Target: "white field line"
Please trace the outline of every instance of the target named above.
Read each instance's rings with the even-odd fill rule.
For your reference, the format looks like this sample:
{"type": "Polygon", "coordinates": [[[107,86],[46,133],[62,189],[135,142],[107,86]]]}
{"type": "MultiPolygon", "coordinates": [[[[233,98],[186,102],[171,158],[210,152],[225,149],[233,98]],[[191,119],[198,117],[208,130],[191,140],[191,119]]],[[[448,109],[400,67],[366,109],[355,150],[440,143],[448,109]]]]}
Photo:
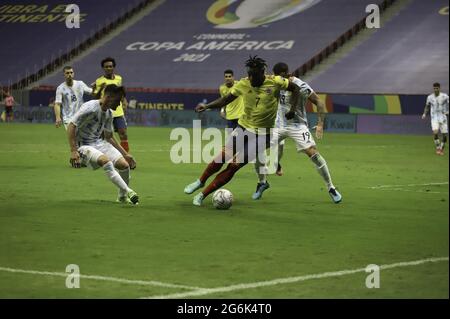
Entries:
{"type": "Polygon", "coordinates": [[[425,193],[442,194],[448,194],[445,192],[441,192],[429,191],[411,190],[399,188],[381,188],[383,189],[378,189],[376,190],[385,191],[399,191],[408,192],[425,193]]]}
{"type": "Polygon", "coordinates": [[[406,187],[425,186],[432,186],[443,185],[447,185],[450,183],[446,182],[437,182],[435,183],[430,183],[416,184],[412,184],[394,185],[381,185],[368,187],[366,188],[373,189],[392,188],[406,187]]]}
{"type": "MultiPolygon", "coordinates": [[[[205,288],[182,285],[167,283],[155,281],[131,280],[127,279],[111,277],[94,275],[86,275],[80,274],[79,277],[83,279],[87,279],[104,281],[121,283],[126,284],[146,286],[155,286],[160,287],[181,289],[196,290],[200,290],[205,288]]],[[[0,267],[0,271],[14,273],[21,273],[34,275],[55,276],[64,277],[68,277],[71,273],[40,271],[30,270],[16,269],[4,267],[0,267]]]]}
{"type": "MultiPolygon", "coordinates": [[[[268,281],[264,281],[244,284],[239,284],[214,288],[206,288],[188,292],[146,297],[141,297],[144,299],[178,299],[190,297],[202,296],[217,293],[229,292],[233,291],[258,288],[261,287],[274,286],[282,284],[288,284],[314,279],[318,279],[343,276],[363,272],[365,272],[365,268],[338,271],[307,275],[295,277],[281,278],[268,281]]],[[[429,258],[420,260],[383,265],[380,266],[380,269],[389,269],[403,267],[414,266],[432,262],[435,263],[449,260],[449,257],[440,257],[438,258],[429,258]]]]}

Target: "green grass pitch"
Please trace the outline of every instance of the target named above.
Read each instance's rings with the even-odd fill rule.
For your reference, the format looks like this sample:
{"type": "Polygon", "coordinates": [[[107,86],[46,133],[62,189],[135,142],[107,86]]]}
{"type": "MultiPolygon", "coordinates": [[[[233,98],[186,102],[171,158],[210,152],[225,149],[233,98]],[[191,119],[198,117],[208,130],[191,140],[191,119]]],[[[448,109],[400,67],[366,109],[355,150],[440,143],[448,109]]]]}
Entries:
{"type": "Polygon", "coordinates": [[[203,207],[192,207],[192,197],[183,193],[184,186],[197,178],[205,164],[172,164],[168,152],[175,142],[169,140],[170,128],[129,127],[130,147],[138,162],[138,168],[132,172],[131,186],[139,193],[141,202],[138,208],[116,204],[116,190],[100,170],[69,168],[69,150],[64,130],[48,125],[2,124],[0,132],[0,298],[134,298],[185,294],[188,298],[449,298],[448,260],[380,270],[380,288],[368,289],[365,285],[367,273],[362,271],[345,275],[275,283],[271,285],[219,290],[196,295],[196,288],[215,288],[331,272],[364,268],[370,264],[384,265],[449,256],[448,156],[435,156],[432,136],[365,135],[325,133],[324,139],[317,144],[328,163],[335,183],[345,198],[339,206],[332,203],[317,172],[305,155],[296,153],[292,141],[287,142],[283,165],[285,176],[270,176],[271,187],[260,201],[250,199],[257,183],[252,164],[243,168],[226,187],[234,193],[235,203],[229,211],[214,210],[209,197],[203,207]],[[82,275],[113,277],[120,281],[80,277],[80,289],[66,289],[66,278],[53,273],[64,273],[68,264],[78,264],[82,275]],[[50,273],[13,272],[18,269],[50,273]],[[159,286],[150,281],[165,283],[159,286]],[[190,287],[173,287],[168,284],[190,287]]]}

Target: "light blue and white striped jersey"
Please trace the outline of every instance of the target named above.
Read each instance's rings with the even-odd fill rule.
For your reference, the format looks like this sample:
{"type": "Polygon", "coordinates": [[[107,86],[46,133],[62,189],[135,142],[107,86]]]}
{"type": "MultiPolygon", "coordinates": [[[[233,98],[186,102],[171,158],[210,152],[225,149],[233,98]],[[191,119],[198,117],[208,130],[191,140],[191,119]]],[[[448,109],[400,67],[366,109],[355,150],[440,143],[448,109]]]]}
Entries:
{"type": "Polygon", "coordinates": [[[90,145],[94,144],[102,139],[102,132],[104,131],[113,132],[113,121],[112,110],[102,111],[99,100],[92,100],[83,104],[79,110],[75,114],[70,121],[76,126],[76,140],[79,146],[84,145],[90,145]]]}
{"type": "Polygon", "coordinates": [[[83,97],[84,93],[92,94],[92,88],[89,87],[82,81],[73,80],[72,86],[69,86],[64,82],[58,86],[56,92],[55,103],[58,103],[62,105],[62,109],[61,110],[64,123],[69,123],[71,118],[75,113],[79,109],[83,103],[83,97]]]}
{"type": "Polygon", "coordinates": [[[293,119],[287,120],[285,116],[289,111],[291,107],[290,101],[291,97],[291,92],[286,90],[281,90],[280,95],[278,107],[277,116],[275,123],[275,127],[280,128],[286,127],[292,125],[296,125],[301,124],[308,125],[306,111],[306,104],[309,97],[314,91],[307,83],[303,81],[296,77],[293,77],[289,79],[300,88],[300,96],[297,105],[295,109],[295,115],[293,119]]]}

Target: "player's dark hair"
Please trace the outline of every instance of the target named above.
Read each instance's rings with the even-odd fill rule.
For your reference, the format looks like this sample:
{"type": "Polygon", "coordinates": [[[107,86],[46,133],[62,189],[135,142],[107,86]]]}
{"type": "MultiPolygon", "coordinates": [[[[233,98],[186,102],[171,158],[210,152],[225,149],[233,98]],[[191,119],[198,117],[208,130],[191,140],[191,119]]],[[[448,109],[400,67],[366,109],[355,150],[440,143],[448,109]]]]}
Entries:
{"type": "Polygon", "coordinates": [[[280,75],[282,73],[287,73],[289,72],[289,68],[287,64],[283,62],[279,62],[273,66],[273,73],[276,75],[280,75]]]}
{"type": "Polygon", "coordinates": [[[66,70],[73,69],[73,67],[68,65],[66,65],[65,67],[64,65],[63,72],[65,72],[66,70]]]}
{"type": "Polygon", "coordinates": [[[227,74],[229,74],[234,75],[234,74],[233,70],[229,69],[228,69],[224,71],[224,75],[227,74]]]}
{"type": "Polygon", "coordinates": [[[264,70],[267,66],[266,61],[260,58],[256,55],[254,57],[250,56],[245,65],[248,69],[255,69],[264,70]]]}
{"type": "Polygon", "coordinates": [[[440,83],[436,82],[433,84],[433,87],[439,87],[440,89],[440,83]]]}
{"type": "Polygon", "coordinates": [[[119,95],[123,97],[127,96],[126,95],[125,88],[122,86],[118,86],[114,84],[109,84],[111,85],[107,85],[104,90],[104,94],[110,96],[115,96],[119,95]]]}
{"type": "Polygon", "coordinates": [[[114,58],[110,57],[108,57],[104,58],[101,62],[101,67],[104,67],[104,64],[107,62],[111,62],[113,63],[113,67],[117,66],[116,65],[116,62],[114,58]]]}

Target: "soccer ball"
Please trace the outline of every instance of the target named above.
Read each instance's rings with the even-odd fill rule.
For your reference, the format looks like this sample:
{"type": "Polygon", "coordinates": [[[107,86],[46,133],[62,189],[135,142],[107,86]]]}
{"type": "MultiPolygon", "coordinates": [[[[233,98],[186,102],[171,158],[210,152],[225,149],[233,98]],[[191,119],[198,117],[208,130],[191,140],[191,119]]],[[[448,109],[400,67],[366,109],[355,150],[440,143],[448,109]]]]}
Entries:
{"type": "Polygon", "coordinates": [[[213,206],[218,209],[223,210],[229,209],[232,205],[233,200],[233,196],[232,194],[229,190],[223,189],[219,189],[213,194],[212,199],[213,206]]]}

